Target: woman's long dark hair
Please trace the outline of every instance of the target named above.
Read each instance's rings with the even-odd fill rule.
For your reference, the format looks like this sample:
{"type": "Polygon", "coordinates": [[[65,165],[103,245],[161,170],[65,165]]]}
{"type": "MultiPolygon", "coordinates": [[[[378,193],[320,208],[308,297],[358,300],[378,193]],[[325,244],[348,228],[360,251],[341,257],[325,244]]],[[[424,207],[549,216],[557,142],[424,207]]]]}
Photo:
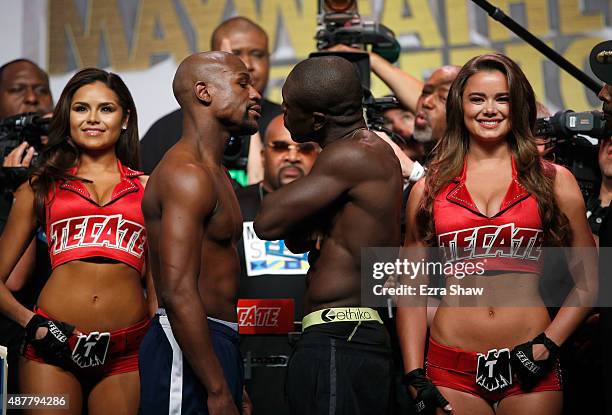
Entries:
{"type": "Polygon", "coordinates": [[[509,58],[501,54],[489,54],[474,57],[463,66],[450,89],[446,105],[447,131],[434,150],[425,183],[424,195],[419,210],[417,219],[420,236],[429,244],[434,244],[435,230],[433,219],[433,207],[436,196],[456,177],[460,175],[469,149],[469,134],[465,126],[462,100],[465,87],[469,78],[476,73],[483,71],[500,71],[507,79],[510,97],[510,117],[511,131],[506,138],[516,163],[518,180],[537,201],[542,222],[545,240],[548,244],[559,245],[566,242],[569,235],[569,226],[567,217],[562,213],[557,204],[554,192],[555,167],[550,163],[542,160],[538,153],[536,140],[533,135],[536,118],[536,103],[533,89],[519,66],[509,58]]]}
{"type": "Polygon", "coordinates": [[[80,151],[73,141],[70,135],[70,117],[72,101],[77,90],[84,86],[97,82],[103,83],[116,94],[123,112],[123,117],[129,116],[126,130],[122,131],[115,148],[116,155],[123,165],[135,169],[139,169],[139,148],[138,125],[136,108],[129,89],[118,75],[96,68],[87,68],[79,71],[70,79],[63,90],[53,114],[49,135],[49,140],[42,153],[40,165],[30,178],[30,183],[35,193],[35,207],[39,222],[45,224],[45,203],[50,193],[55,190],[56,184],[66,180],[77,178],[68,174],[69,169],[78,165],[80,155],[80,151]]]}

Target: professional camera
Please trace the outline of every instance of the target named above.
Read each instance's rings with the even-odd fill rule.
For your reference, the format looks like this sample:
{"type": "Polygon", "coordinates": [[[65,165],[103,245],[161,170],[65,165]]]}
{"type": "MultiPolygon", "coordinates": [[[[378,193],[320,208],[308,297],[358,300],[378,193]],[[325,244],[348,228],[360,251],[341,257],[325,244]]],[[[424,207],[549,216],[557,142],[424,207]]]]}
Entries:
{"type": "Polygon", "coordinates": [[[374,98],[370,90],[370,70],[369,55],[366,51],[360,52],[333,52],[322,50],[337,44],[345,44],[351,46],[361,46],[372,45],[372,51],[384,57],[391,62],[397,61],[400,51],[400,47],[391,30],[378,23],[362,20],[358,13],[356,1],[352,0],[319,0],[319,22],[320,28],[316,36],[318,52],[310,53],[310,57],[331,55],[345,58],[353,64],[359,75],[363,90],[363,105],[369,129],[385,132],[395,141],[401,143],[405,140],[397,134],[384,127],[384,119],[383,114],[386,110],[399,107],[399,103],[395,97],[374,98]]]}
{"type": "Polygon", "coordinates": [[[393,63],[398,59],[401,48],[394,35],[393,31],[378,22],[362,20],[358,12],[356,0],[320,0],[318,20],[319,29],[315,37],[317,41],[317,49],[322,50],[338,44],[343,44],[351,46],[360,45],[372,45],[372,51],[378,54],[393,63]]]}
{"type": "Polygon", "coordinates": [[[572,171],[576,178],[586,201],[592,195],[598,192],[598,185],[600,178],[598,160],[598,139],[605,138],[612,135],[611,126],[606,121],[601,111],[576,112],[569,110],[556,112],[553,116],[537,119],[534,135],[549,138],[555,162],[565,166],[572,171]]]}
{"type": "MultiPolygon", "coordinates": [[[[22,142],[26,141],[38,151],[40,152],[42,148],[42,137],[48,135],[51,118],[43,118],[39,113],[23,113],[4,119],[0,123],[0,155],[3,159],[14,149],[19,146],[22,142]]],[[[1,176],[2,186],[1,191],[13,191],[22,183],[26,180],[29,169],[21,167],[13,167],[7,168],[3,167],[1,176]]],[[[38,166],[38,159],[36,155],[31,162],[31,166],[38,166]]]]}
{"type": "Polygon", "coordinates": [[[227,169],[246,170],[249,148],[250,136],[235,136],[231,135],[224,150],[223,160],[223,164],[227,169]]]}
{"type": "Polygon", "coordinates": [[[26,141],[38,150],[42,148],[41,137],[48,135],[49,126],[51,118],[43,118],[39,113],[24,113],[0,120],[0,154],[4,157],[24,141],[26,141]]]}
{"type": "Polygon", "coordinates": [[[399,145],[407,145],[405,138],[386,127],[385,126],[384,112],[391,109],[401,108],[399,102],[394,96],[388,96],[380,98],[374,98],[371,94],[369,90],[364,90],[364,94],[363,105],[365,110],[366,120],[369,129],[386,133],[393,141],[399,145]]]}
{"type": "Polygon", "coordinates": [[[536,120],[535,136],[555,137],[558,139],[572,139],[575,135],[579,134],[597,138],[609,137],[612,133],[612,125],[608,125],[603,113],[599,111],[577,112],[571,110],[567,110],[558,112],[552,116],[536,120]]]}

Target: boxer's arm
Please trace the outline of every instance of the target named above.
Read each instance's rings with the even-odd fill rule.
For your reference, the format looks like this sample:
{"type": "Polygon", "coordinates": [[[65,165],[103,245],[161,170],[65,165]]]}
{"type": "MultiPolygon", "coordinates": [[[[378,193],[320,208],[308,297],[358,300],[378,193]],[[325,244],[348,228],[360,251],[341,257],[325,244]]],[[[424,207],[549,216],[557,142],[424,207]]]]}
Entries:
{"type": "MultiPolygon", "coordinates": [[[[572,173],[563,167],[556,165],[556,175],[554,187],[556,200],[560,209],[568,218],[571,236],[567,258],[570,271],[575,284],[555,318],[544,332],[556,345],[561,345],[576,329],[589,313],[596,300],[598,287],[598,267],[597,250],[586,218],[584,201],[578,185],[572,173]]],[[[533,354],[536,359],[541,355],[546,358],[546,353],[543,345],[535,345],[533,354]]]]}
{"type": "Polygon", "coordinates": [[[255,231],[260,238],[268,240],[284,239],[302,222],[330,205],[348,192],[354,184],[363,179],[371,177],[371,170],[367,170],[372,163],[368,160],[366,152],[358,148],[360,143],[352,147],[343,145],[327,149],[320,154],[309,174],[270,193],[264,198],[262,205],[254,222],[255,231]]]}
{"type": "Polygon", "coordinates": [[[155,314],[159,306],[156,293],[155,288],[153,281],[152,271],[150,261],[148,257],[147,257],[146,261],[144,279],[145,277],[145,288],[146,292],[147,308],[149,312],[149,317],[152,318],[155,314]]]}
{"type": "Polygon", "coordinates": [[[220,365],[213,349],[206,317],[206,311],[199,296],[198,281],[200,270],[202,241],[206,220],[213,210],[217,201],[214,188],[208,176],[200,167],[191,165],[177,167],[170,173],[158,176],[163,178],[157,190],[161,196],[161,220],[158,244],[160,275],[156,277],[157,296],[166,309],[173,333],[185,357],[210,396],[231,396],[220,365]]]}
{"type": "Polygon", "coordinates": [[[297,254],[308,252],[317,248],[317,240],[321,237],[321,233],[316,228],[314,224],[306,223],[305,226],[301,226],[293,229],[287,236],[285,239],[285,244],[290,251],[297,254]]]}

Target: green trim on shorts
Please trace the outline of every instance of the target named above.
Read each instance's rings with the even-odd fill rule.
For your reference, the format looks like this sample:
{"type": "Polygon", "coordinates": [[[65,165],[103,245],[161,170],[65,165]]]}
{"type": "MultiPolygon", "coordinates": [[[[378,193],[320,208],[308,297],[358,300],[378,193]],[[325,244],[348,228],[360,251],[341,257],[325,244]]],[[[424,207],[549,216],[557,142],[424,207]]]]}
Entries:
{"type": "Polygon", "coordinates": [[[383,323],[377,311],[371,308],[363,307],[337,307],[314,311],[305,316],[302,321],[302,330],[304,330],[312,325],[343,322],[378,321],[381,325],[383,323]]]}

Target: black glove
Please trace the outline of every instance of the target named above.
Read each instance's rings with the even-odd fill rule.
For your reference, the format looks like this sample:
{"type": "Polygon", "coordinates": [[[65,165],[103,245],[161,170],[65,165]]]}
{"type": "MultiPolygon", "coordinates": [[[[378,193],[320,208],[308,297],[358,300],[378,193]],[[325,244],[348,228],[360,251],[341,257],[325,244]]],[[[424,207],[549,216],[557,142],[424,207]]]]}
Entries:
{"type": "Polygon", "coordinates": [[[404,375],[402,381],[405,386],[411,386],[415,388],[417,392],[415,399],[415,412],[419,414],[434,414],[437,408],[448,410],[447,406],[450,407],[449,403],[442,395],[434,384],[426,377],[425,370],[421,368],[417,368],[404,375]]]}
{"type": "Polygon", "coordinates": [[[37,352],[52,362],[61,362],[70,359],[71,351],[69,346],[68,337],[72,334],[75,327],[66,323],[48,319],[40,315],[35,314],[28,323],[25,328],[26,334],[26,341],[33,345],[37,352]],[[39,327],[44,327],[48,329],[47,334],[41,339],[36,339],[36,332],[39,327]]]}
{"type": "Polygon", "coordinates": [[[541,379],[547,374],[552,367],[559,353],[559,347],[543,333],[541,333],[531,341],[518,345],[511,351],[511,365],[519,381],[525,388],[530,389],[541,379]],[[533,344],[542,344],[549,350],[549,355],[547,359],[539,360],[535,360],[533,356],[533,344]]]}

